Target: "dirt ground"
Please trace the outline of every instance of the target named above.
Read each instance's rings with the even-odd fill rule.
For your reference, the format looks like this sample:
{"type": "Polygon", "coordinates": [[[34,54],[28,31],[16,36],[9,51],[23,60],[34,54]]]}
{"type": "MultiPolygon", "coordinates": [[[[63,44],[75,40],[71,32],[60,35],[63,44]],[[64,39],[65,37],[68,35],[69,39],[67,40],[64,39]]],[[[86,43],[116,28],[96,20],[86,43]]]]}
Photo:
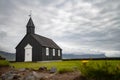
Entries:
{"type": "MultiPolygon", "coordinates": [[[[67,72],[62,74],[56,73],[55,74],[51,74],[47,72],[38,72],[40,73],[48,73],[46,74],[51,75],[53,76],[49,76],[41,80],[85,80],[87,79],[83,76],[82,76],[80,72],[76,71],[72,72],[67,72]]],[[[4,73],[10,71],[12,69],[9,67],[0,67],[0,76],[4,73]]],[[[24,74],[26,74],[28,73],[24,71],[24,74]]],[[[35,71],[37,72],[39,71],[35,71]]]]}
{"type": "Polygon", "coordinates": [[[78,72],[69,72],[61,74],[56,74],[56,75],[49,78],[50,79],[44,79],[47,80],[85,80],[87,79],[83,76],[80,76],[82,75],[78,72]]]}
{"type": "Polygon", "coordinates": [[[11,68],[7,66],[5,67],[0,67],[0,76],[4,73],[10,71],[11,69],[11,68]]]}

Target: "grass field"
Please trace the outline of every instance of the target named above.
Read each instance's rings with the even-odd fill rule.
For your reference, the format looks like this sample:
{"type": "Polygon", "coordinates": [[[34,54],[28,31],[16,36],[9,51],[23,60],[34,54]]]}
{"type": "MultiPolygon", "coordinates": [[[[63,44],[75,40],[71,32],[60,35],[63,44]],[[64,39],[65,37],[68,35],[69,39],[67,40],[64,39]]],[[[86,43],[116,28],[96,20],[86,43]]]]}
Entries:
{"type": "Polygon", "coordinates": [[[0,60],[0,67],[9,66],[9,61],[5,60],[0,60]]]}
{"type": "Polygon", "coordinates": [[[59,72],[64,71],[62,72],[67,71],[74,71],[76,69],[78,70],[90,80],[90,79],[101,80],[120,80],[120,61],[118,60],[78,60],[74,61],[70,60],[72,61],[61,61],[45,62],[21,62],[11,63],[10,65],[15,67],[16,68],[30,68],[37,69],[41,66],[46,66],[49,70],[52,67],[56,67],[58,71],[59,72]]]}
{"type": "Polygon", "coordinates": [[[91,66],[95,67],[100,66],[106,65],[107,67],[108,64],[113,66],[114,67],[120,66],[120,60],[78,60],[72,61],[74,60],[70,61],[58,61],[44,62],[19,62],[11,63],[10,65],[15,67],[16,68],[30,68],[37,69],[41,66],[45,66],[49,68],[53,67],[57,67],[58,69],[65,68],[72,68],[76,67],[80,69],[80,67],[91,66]]]}

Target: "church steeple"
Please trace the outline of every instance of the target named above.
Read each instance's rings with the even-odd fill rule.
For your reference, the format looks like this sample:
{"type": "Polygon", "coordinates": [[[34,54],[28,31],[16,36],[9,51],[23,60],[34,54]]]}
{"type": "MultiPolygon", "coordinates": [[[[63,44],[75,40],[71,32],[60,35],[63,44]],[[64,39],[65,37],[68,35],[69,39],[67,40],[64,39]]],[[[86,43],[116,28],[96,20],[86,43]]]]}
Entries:
{"type": "Polygon", "coordinates": [[[35,27],[31,17],[30,18],[26,26],[27,30],[27,34],[35,34],[35,27]]]}

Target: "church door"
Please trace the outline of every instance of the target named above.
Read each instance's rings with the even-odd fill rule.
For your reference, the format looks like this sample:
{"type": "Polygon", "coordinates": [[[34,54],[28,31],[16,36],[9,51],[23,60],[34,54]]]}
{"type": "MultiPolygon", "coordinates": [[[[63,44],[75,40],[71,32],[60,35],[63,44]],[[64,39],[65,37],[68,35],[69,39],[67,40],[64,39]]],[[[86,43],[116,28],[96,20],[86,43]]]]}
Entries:
{"type": "Polygon", "coordinates": [[[24,49],[25,49],[25,61],[32,61],[32,46],[29,44],[27,44],[24,49]]]}

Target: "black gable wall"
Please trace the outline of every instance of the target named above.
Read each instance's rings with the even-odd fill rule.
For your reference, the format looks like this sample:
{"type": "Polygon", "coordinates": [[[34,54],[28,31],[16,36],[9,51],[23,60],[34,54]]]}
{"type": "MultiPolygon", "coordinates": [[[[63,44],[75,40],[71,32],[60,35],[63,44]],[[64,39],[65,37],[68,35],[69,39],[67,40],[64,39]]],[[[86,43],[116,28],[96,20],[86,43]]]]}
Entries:
{"type": "Polygon", "coordinates": [[[17,48],[16,51],[16,61],[19,62],[23,62],[24,61],[24,57],[25,57],[23,48],[17,48]]]}
{"type": "Polygon", "coordinates": [[[41,61],[42,59],[42,53],[41,55],[42,51],[42,48],[40,44],[30,35],[26,35],[24,38],[16,48],[16,61],[21,62],[23,62],[25,59],[25,51],[24,47],[28,44],[29,44],[33,47],[32,50],[32,61],[41,61]]]}

